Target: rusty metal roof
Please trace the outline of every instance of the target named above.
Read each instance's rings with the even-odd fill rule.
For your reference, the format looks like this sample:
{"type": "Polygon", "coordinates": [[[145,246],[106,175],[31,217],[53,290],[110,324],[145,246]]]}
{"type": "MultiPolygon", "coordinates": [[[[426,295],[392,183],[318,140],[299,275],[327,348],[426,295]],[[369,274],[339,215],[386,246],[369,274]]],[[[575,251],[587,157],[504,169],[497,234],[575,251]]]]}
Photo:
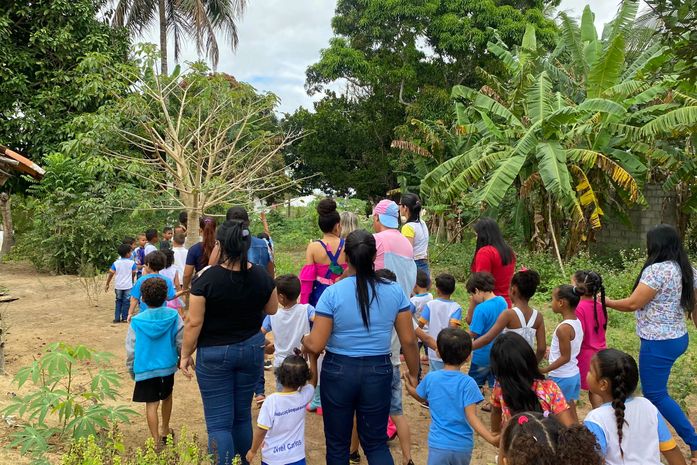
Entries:
{"type": "Polygon", "coordinates": [[[12,150],[5,146],[0,145],[0,177],[4,174],[9,175],[6,168],[18,171],[31,176],[36,179],[40,180],[45,175],[45,170],[27,158],[12,150]]]}

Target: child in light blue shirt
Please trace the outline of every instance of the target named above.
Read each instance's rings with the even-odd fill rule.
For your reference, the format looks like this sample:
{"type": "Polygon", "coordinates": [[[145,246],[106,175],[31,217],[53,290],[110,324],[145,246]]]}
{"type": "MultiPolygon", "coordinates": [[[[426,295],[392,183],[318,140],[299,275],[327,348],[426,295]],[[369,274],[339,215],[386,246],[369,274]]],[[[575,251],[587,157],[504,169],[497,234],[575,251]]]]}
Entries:
{"type": "Polygon", "coordinates": [[[460,372],[460,368],[471,354],[472,338],[461,328],[445,328],[438,333],[437,344],[438,352],[444,363],[444,369],[429,372],[417,386],[410,385],[407,378],[405,384],[410,395],[420,402],[428,402],[431,415],[431,422],[428,439],[429,452],[427,465],[452,464],[450,465],[469,465],[474,445],[473,429],[488,442],[498,448],[500,435],[492,433],[476,415],[476,405],[484,399],[476,383],[471,377],[460,372]]]}

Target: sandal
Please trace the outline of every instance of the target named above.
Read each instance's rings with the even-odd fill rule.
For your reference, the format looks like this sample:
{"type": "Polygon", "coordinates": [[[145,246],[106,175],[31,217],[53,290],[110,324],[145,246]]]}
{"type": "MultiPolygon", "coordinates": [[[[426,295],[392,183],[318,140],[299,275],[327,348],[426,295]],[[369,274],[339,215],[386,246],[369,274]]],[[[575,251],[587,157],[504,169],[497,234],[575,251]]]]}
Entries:
{"type": "Polygon", "coordinates": [[[172,444],[174,444],[175,437],[175,433],[173,429],[170,428],[168,435],[161,437],[161,442],[163,446],[166,446],[168,442],[168,438],[171,437],[172,444]]]}

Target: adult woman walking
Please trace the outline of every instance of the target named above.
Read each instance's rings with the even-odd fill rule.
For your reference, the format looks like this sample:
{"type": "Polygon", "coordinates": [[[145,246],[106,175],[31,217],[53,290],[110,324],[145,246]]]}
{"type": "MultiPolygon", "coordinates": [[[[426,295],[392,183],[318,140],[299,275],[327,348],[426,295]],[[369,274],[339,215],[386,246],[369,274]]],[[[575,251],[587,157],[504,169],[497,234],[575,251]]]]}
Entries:
{"type": "Polygon", "coordinates": [[[398,284],[380,279],[376,276],[373,264],[377,252],[375,238],[363,229],[350,234],[346,241],[347,270],[345,278],[325,290],[317,305],[314,325],[311,333],[303,339],[305,351],[318,353],[327,348],[321,375],[321,400],[325,412],[326,464],[331,465],[344,465],[349,462],[349,453],[354,414],[356,415],[358,434],[369,464],[394,464],[387,445],[386,431],[391,399],[392,371],[390,342],[393,327],[397,331],[408,368],[410,381],[415,383],[418,370],[418,354],[408,299],[398,284]]]}
{"type": "MultiPolygon", "coordinates": [[[[504,297],[510,308],[511,304],[509,296],[510,284],[515,270],[516,256],[512,249],[504,240],[499,227],[495,220],[485,217],[476,222],[473,227],[477,237],[475,253],[471,266],[471,272],[489,272],[494,276],[495,282],[494,293],[498,296],[504,297]]],[[[467,317],[467,322],[471,323],[471,310],[467,317]]]]}
{"type": "Polygon", "coordinates": [[[183,289],[189,289],[194,273],[198,272],[209,264],[209,260],[216,244],[215,238],[217,225],[215,218],[206,216],[202,216],[199,221],[199,233],[202,239],[201,241],[193,245],[188,251],[184,270],[183,285],[183,289]]]}
{"type": "Polygon", "coordinates": [[[639,369],[643,395],[652,402],[690,448],[692,452],[692,463],[697,465],[697,433],[685,414],[668,393],[667,386],[670,372],[675,362],[688,348],[688,339],[686,315],[697,325],[695,287],[695,272],[682,245],[678,232],[672,225],[660,224],[647,232],[647,259],[629,297],[621,300],[606,300],[606,306],[617,310],[636,313],[636,331],[640,339],[639,369]]]}
{"type": "Polygon", "coordinates": [[[252,443],[251,408],[252,395],[263,360],[264,337],[260,330],[264,316],[276,313],[278,305],[274,282],[264,268],[248,263],[247,257],[251,236],[242,221],[227,221],[218,229],[217,238],[221,252],[220,265],[208,268],[192,285],[188,318],[185,327],[180,366],[185,376],[192,378],[192,352],[197,349],[195,369],[203,403],[210,452],[216,455],[216,464],[231,464],[236,454],[241,455],[242,463],[246,464],[245,455],[252,443]]]}
{"type": "Polygon", "coordinates": [[[341,219],[334,200],[327,198],[320,201],[317,206],[319,228],[323,233],[322,239],[310,243],[306,250],[306,263],[300,272],[301,288],[300,303],[305,304],[316,305],[320,297],[326,288],[334,283],[343,273],[346,267],[346,260],[344,250],[344,239],[340,237],[341,228],[340,223],[341,219]]]}
{"type": "Polygon", "coordinates": [[[422,207],[420,199],[416,194],[410,193],[402,195],[400,202],[400,216],[407,219],[401,230],[402,234],[409,240],[413,247],[414,260],[418,269],[424,271],[430,276],[430,270],[428,260],[429,232],[427,225],[420,217],[422,207]]]}

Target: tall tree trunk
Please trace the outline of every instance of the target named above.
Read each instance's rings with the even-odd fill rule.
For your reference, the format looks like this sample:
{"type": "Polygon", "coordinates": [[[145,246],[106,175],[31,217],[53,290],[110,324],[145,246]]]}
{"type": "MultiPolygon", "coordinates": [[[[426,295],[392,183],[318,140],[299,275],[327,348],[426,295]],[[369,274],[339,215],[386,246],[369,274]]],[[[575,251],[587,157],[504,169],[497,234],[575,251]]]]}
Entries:
{"type": "Polygon", "coordinates": [[[10,197],[8,193],[2,192],[0,195],[0,212],[2,216],[3,224],[3,238],[0,250],[0,257],[10,252],[11,249],[14,244],[14,236],[10,197]]]}
{"type": "Polygon", "coordinates": [[[168,74],[168,63],[167,40],[167,28],[166,5],[166,0],[158,0],[159,15],[160,39],[161,68],[161,74],[166,77],[168,74]]]}

